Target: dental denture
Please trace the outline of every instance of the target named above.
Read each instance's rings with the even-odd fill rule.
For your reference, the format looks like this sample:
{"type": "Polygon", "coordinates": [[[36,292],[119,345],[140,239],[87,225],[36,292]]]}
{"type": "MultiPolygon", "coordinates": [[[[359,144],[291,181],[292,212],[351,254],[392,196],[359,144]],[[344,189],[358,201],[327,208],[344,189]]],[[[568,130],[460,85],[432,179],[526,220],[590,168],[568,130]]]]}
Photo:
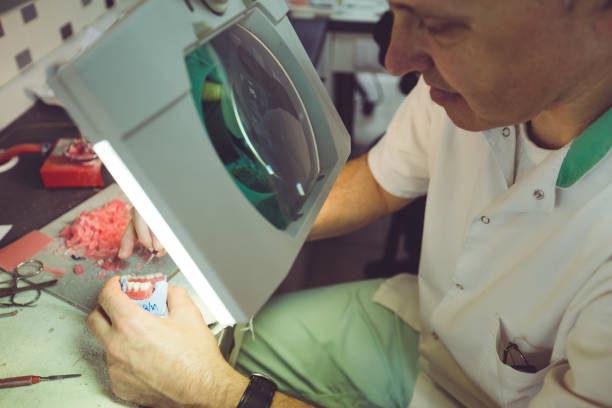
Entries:
{"type": "Polygon", "coordinates": [[[153,292],[153,284],[150,282],[135,282],[131,281],[127,283],[127,287],[125,292],[131,299],[136,300],[141,300],[145,299],[150,298],[153,292]]]}
{"type": "Polygon", "coordinates": [[[161,281],[165,281],[165,275],[161,273],[155,273],[157,274],[140,275],[142,276],[127,275],[125,276],[129,282],[144,283],[149,282],[153,284],[153,286],[156,282],[161,281]]]}
{"type": "Polygon", "coordinates": [[[137,276],[133,275],[126,275],[121,277],[120,282],[122,290],[137,304],[147,311],[157,316],[162,317],[166,316],[166,306],[167,288],[166,275],[159,273],[156,274],[142,275],[137,276]]]}

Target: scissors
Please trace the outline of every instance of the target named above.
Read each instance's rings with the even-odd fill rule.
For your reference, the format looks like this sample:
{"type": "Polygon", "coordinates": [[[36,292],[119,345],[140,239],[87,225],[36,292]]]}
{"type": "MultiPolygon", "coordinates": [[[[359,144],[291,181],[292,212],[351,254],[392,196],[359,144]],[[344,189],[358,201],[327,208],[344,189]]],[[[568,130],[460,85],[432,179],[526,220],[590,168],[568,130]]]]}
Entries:
{"type": "Polygon", "coordinates": [[[55,285],[57,283],[57,279],[50,280],[45,282],[34,284],[27,282],[27,279],[37,276],[43,271],[43,263],[37,260],[28,260],[18,265],[13,272],[0,270],[11,275],[11,278],[0,282],[0,285],[6,285],[0,288],[0,298],[10,297],[8,302],[0,302],[0,307],[19,307],[34,306],[41,295],[41,289],[55,285]],[[33,298],[25,302],[16,301],[16,294],[32,290],[36,290],[36,294],[33,298]],[[26,286],[19,286],[18,283],[20,280],[26,283],[26,286]]]}

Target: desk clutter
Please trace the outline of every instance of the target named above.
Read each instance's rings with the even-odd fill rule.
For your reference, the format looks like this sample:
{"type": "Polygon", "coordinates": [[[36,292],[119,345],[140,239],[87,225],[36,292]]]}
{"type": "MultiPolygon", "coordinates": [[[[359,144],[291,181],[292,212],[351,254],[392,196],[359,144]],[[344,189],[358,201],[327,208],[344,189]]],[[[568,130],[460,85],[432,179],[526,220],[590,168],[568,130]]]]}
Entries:
{"type": "Polygon", "coordinates": [[[13,168],[21,155],[32,154],[46,156],[44,163],[40,169],[40,173],[44,187],[49,188],[74,187],[101,187],[105,185],[102,176],[102,163],[93,150],[92,145],[82,136],[81,138],[61,138],[56,141],[52,148],[50,143],[23,143],[14,145],[0,152],[0,172],[7,171],[13,168]]]}
{"type": "Polygon", "coordinates": [[[101,171],[102,167],[102,163],[86,140],[82,139],[72,139],[62,138],[57,141],[54,147],[45,161],[40,171],[44,186],[48,188],[55,187],[99,187],[104,186],[101,171]]]}
{"type": "MultiPolygon", "coordinates": [[[[159,257],[152,257],[149,251],[141,249],[125,260],[116,257],[122,235],[129,221],[128,199],[116,184],[112,184],[89,199],[53,221],[39,231],[33,231],[9,245],[0,249],[0,268],[9,273],[15,275],[23,262],[37,262],[44,273],[34,273],[20,278],[31,285],[39,285],[55,276],[57,284],[43,288],[46,292],[50,293],[87,313],[93,310],[97,303],[97,296],[106,280],[115,275],[129,275],[131,279],[155,277],[156,282],[152,282],[151,295],[157,290],[156,281],[166,282],[165,276],[172,277],[179,270],[169,256],[159,257]],[[80,234],[87,237],[98,235],[98,239],[80,240],[80,234]],[[99,228],[105,222],[107,227],[99,228]]],[[[162,316],[165,311],[165,295],[161,288],[154,301],[163,294],[163,299],[155,308],[162,316]]]]}
{"type": "Polygon", "coordinates": [[[303,17],[305,18],[317,16],[324,16],[337,17],[345,14],[350,15],[356,13],[380,14],[388,9],[388,5],[387,0],[286,0],[293,17],[303,17]]]}

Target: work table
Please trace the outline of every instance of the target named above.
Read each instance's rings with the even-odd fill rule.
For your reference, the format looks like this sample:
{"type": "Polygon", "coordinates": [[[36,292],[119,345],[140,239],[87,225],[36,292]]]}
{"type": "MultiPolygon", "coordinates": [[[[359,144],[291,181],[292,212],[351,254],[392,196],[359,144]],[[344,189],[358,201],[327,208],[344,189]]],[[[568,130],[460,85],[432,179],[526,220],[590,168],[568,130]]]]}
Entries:
{"type": "MultiPolygon", "coordinates": [[[[0,378],[17,376],[32,375],[45,376],[78,373],[82,377],[53,381],[45,381],[34,385],[0,390],[0,407],[43,407],[47,408],[62,407],[93,407],[98,408],[136,406],[117,399],[111,392],[109,379],[105,363],[104,351],[86,327],[86,314],[72,306],[48,294],[43,293],[36,306],[31,308],[20,308],[16,316],[0,319],[0,331],[2,335],[2,347],[0,347],[0,378]]],[[[183,276],[179,274],[172,279],[173,284],[186,287],[194,298],[193,291],[183,276]]]]}
{"type": "MultiPolygon", "coordinates": [[[[134,406],[112,396],[103,350],[86,327],[86,313],[51,295],[44,292],[35,307],[9,308],[0,308],[0,314],[19,310],[16,316],[0,318],[1,345],[0,350],[0,378],[30,375],[45,376],[78,373],[83,377],[54,381],[45,381],[34,385],[0,390],[0,407],[113,407],[134,406]]],[[[44,160],[43,156],[23,155],[16,167],[0,175],[0,189],[2,196],[0,203],[0,225],[13,224],[12,230],[0,241],[0,247],[7,245],[32,230],[41,228],[98,192],[101,188],[78,188],[44,189],[39,171],[44,160]]],[[[79,137],[79,132],[62,109],[45,105],[39,102],[16,121],[0,133],[0,150],[20,143],[53,143],[60,137],[79,137]]],[[[170,282],[187,288],[195,299],[194,291],[180,272],[170,282]]],[[[103,176],[106,186],[113,183],[112,177],[104,169],[103,176]]],[[[0,280],[4,280],[8,275],[1,273],[0,280]]],[[[204,306],[196,300],[202,310],[204,306]]]]}
{"type": "Polygon", "coordinates": [[[17,316],[0,319],[0,329],[3,335],[0,351],[0,377],[31,375],[45,376],[76,373],[80,373],[83,377],[54,381],[46,381],[30,386],[5,389],[0,389],[0,406],[13,407],[106,407],[125,406],[126,404],[111,397],[110,385],[104,363],[104,351],[85,326],[86,314],[49,294],[43,293],[36,306],[31,308],[20,308],[17,316]]]}

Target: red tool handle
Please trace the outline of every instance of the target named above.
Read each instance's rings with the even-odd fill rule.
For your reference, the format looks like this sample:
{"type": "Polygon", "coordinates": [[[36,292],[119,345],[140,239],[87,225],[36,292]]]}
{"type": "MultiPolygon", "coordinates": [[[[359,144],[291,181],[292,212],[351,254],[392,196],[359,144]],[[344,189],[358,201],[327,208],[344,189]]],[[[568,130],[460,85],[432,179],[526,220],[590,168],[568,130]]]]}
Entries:
{"type": "Polygon", "coordinates": [[[8,378],[0,379],[0,388],[7,388],[25,386],[32,385],[40,382],[40,376],[33,376],[31,375],[29,376],[14,377],[8,378]]]}
{"type": "Polygon", "coordinates": [[[13,146],[4,151],[0,153],[0,165],[6,162],[15,156],[17,156],[26,153],[44,153],[44,146],[41,144],[29,143],[21,144],[13,146]]]}

